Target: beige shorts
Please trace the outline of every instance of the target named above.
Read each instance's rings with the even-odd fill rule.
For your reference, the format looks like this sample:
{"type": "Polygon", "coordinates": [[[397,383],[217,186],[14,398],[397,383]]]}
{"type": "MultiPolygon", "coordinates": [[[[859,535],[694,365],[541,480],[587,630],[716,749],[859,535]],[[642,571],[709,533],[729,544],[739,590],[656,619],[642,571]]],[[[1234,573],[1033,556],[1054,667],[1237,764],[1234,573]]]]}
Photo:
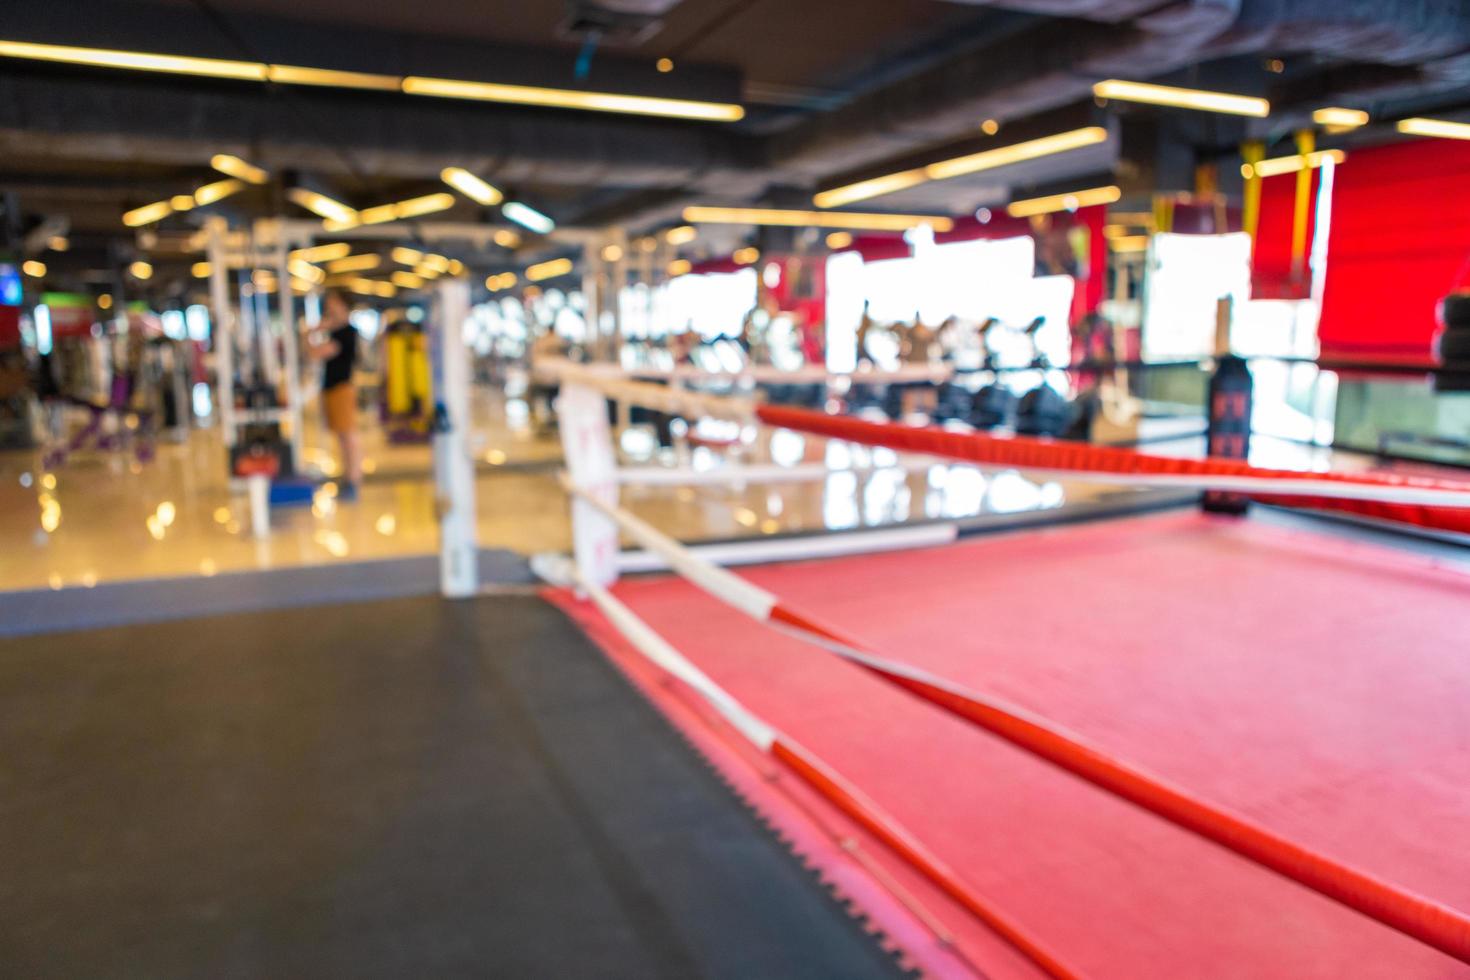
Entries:
{"type": "Polygon", "coordinates": [[[339,435],[355,431],[357,423],[357,399],[354,385],[346,382],[323,391],[323,402],[327,425],[330,431],[339,435]]]}

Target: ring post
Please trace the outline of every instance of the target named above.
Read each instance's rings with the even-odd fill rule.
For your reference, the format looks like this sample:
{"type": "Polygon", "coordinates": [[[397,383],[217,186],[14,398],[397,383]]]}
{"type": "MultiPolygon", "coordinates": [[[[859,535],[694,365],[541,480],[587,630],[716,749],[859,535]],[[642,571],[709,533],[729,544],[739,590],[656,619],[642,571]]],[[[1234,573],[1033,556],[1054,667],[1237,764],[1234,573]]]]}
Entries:
{"type": "Polygon", "coordinates": [[[461,279],[443,280],[435,292],[434,307],[428,319],[435,402],[433,452],[436,498],[440,536],[440,591],[446,598],[472,597],[478,590],[478,563],[474,471],[467,440],[469,409],[469,366],[463,326],[469,314],[468,283],[461,279]]]}
{"type": "MultiPolygon", "coordinates": [[[[556,409],[569,478],[573,486],[613,508],[618,505],[618,479],[604,393],[589,386],[564,382],[557,400],[556,409]]],[[[619,547],[618,528],[614,521],[578,494],[572,494],[571,506],[574,555],[580,576],[596,586],[607,587],[617,580],[619,547]]]]}

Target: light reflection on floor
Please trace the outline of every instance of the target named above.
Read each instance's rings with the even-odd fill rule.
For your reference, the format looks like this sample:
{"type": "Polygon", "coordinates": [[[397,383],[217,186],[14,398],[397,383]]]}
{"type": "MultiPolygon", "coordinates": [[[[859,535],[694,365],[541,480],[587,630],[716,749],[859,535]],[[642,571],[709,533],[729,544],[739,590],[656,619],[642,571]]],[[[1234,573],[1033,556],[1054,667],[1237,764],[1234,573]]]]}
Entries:
{"type": "MultiPolygon", "coordinates": [[[[368,475],[356,501],[341,501],[335,480],[320,487],[307,506],[274,510],[268,535],[257,540],[251,533],[248,503],[226,481],[223,448],[214,430],[196,430],[184,444],[160,443],[155,460],[143,465],[125,453],[80,453],[52,474],[41,471],[35,452],[0,453],[0,589],[67,587],[130,578],[182,576],[434,553],[438,548],[428,444],[389,444],[365,412],[368,475]]],[[[735,447],[660,450],[646,430],[635,430],[622,441],[629,464],[676,465],[704,469],[775,462],[783,466],[825,465],[831,472],[813,479],[775,483],[733,482],[694,486],[625,486],[621,497],[628,507],[679,539],[694,540],[831,530],[1022,511],[1093,498],[1108,488],[1089,485],[1036,484],[1017,474],[903,459],[890,450],[841,444],[789,432],[757,433],[736,428],[720,434],[739,439],[735,447]]],[[[536,430],[525,402],[479,390],[470,441],[477,460],[477,524],[480,545],[529,552],[569,548],[568,507],[554,476],[561,449],[553,436],[536,430]]],[[[318,420],[308,419],[304,458],[335,477],[336,464],[318,420]]]]}

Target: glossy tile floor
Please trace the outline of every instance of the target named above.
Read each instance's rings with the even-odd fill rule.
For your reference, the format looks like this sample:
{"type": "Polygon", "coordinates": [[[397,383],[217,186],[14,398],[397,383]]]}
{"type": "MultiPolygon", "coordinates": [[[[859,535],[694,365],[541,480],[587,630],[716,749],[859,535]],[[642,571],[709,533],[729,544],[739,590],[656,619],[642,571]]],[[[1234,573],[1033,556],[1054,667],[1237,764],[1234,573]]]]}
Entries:
{"type": "MultiPolygon", "coordinates": [[[[141,464],[128,451],[79,453],[52,472],[42,472],[37,452],[0,452],[0,590],[91,585],[101,581],[192,575],[426,554],[438,549],[428,445],[389,445],[375,421],[364,413],[368,471],[356,502],[337,502],[334,483],[324,484],[310,507],[276,508],[266,537],[252,536],[245,497],[226,480],[223,449],[215,429],[197,429],[182,443],[159,442],[156,458],[141,464]]],[[[1094,498],[1111,488],[1091,484],[1035,483],[1014,472],[987,472],[966,466],[914,465],[885,450],[871,450],[780,431],[738,450],[739,463],[824,464],[832,471],[815,479],[774,483],[624,486],[623,502],[660,528],[685,541],[858,528],[1049,508],[1094,498]]],[[[555,438],[537,431],[524,401],[477,388],[471,443],[477,458],[478,543],[523,553],[569,548],[568,506],[555,478],[562,454],[555,438]]],[[[676,465],[710,469],[731,462],[724,451],[659,452],[646,431],[634,429],[623,438],[625,463],[638,466],[676,465]]],[[[335,465],[319,420],[308,416],[304,462],[332,474],[335,465]]]]}

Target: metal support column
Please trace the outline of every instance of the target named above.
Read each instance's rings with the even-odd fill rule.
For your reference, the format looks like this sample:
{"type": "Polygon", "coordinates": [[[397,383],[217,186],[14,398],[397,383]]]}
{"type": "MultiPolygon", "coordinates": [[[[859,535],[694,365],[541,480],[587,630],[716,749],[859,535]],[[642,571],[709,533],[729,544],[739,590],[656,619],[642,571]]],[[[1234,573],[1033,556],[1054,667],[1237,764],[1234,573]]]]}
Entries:
{"type": "Polygon", "coordinates": [[[229,300],[228,263],[225,238],[227,231],[227,222],[222,216],[211,216],[206,222],[208,260],[210,267],[210,285],[212,333],[217,378],[216,401],[224,444],[228,448],[234,448],[236,441],[236,430],[234,412],[234,313],[229,300]]]}

